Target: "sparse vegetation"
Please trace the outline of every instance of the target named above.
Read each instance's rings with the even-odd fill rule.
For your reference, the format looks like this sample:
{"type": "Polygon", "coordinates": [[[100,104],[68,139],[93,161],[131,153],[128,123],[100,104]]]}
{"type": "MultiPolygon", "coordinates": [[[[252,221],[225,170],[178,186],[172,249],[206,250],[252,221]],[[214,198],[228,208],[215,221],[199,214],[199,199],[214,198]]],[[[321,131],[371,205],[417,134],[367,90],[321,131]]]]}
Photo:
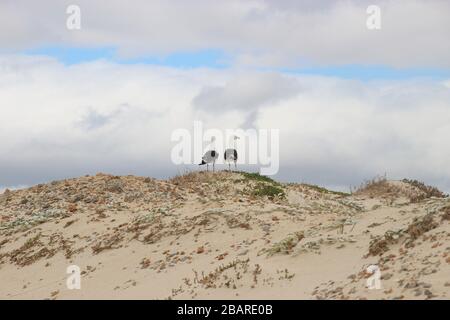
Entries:
{"type": "Polygon", "coordinates": [[[191,183],[200,182],[207,182],[205,181],[205,176],[198,172],[192,171],[194,172],[186,172],[182,174],[178,174],[169,180],[172,183],[176,185],[183,185],[191,183]]]}
{"type": "Polygon", "coordinates": [[[285,193],[283,189],[281,184],[266,176],[260,175],[259,173],[255,173],[239,172],[243,177],[244,175],[244,180],[256,182],[256,186],[254,186],[250,192],[251,196],[262,197],[268,196],[267,197],[272,200],[276,198],[285,198],[285,193]]]}
{"type": "Polygon", "coordinates": [[[279,253],[284,254],[290,254],[295,246],[304,238],[304,232],[300,231],[291,235],[279,242],[274,244],[271,248],[266,251],[268,256],[271,256],[279,253]]]}
{"type": "Polygon", "coordinates": [[[444,198],[448,196],[441,191],[435,187],[426,185],[426,184],[420,181],[416,180],[403,179],[402,181],[416,188],[421,191],[421,194],[411,196],[410,199],[413,203],[419,202],[425,199],[432,198],[430,197],[444,198]]]}
{"type": "Polygon", "coordinates": [[[386,176],[379,176],[365,182],[356,190],[355,195],[364,195],[372,197],[380,197],[391,200],[392,203],[394,198],[405,197],[413,204],[432,197],[443,198],[448,196],[435,187],[429,186],[422,182],[415,180],[403,179],[400,184],[393,182],[387,180],[386,176]]]}
{"type": "Polygon", "coordinates": [[[49,210],[44,212],[38,212],[34,213],[26,218],[20,217],[12,221],[0,224],[0,231],[5,231],[5,234],[10,234],[16,230],[26,231],[37,225],[42,224],[52,219],[57,218],[64,218],[68,216],[68,212],[64,210],[49,210]]]}
{"type": "Polygon", "coordinates": [[[413,241],[420,237],[423,234],[437,227],[438,224],[434,221],[433,217],[431,214],[427,214],[427,215],[421,218],[415,218],[412,224],[409,225],[407,231],[406,229],[406,233],[410,236],[410,241],[413,241]]]}
{"type": "Polygon", "coordinates": [[[227,226],[232,229],[235,228],[242,228],[247,230],[251,229],[250,223],[249,222],[251,219],[252,218],[248,215],[247,215],[243,217],[239,216],[240,217],[232,216],[227,216],[226,219],[227,226]]]}
{"type": "Polygon", "coordinates": [[[239,172],[237,172],[245,177],[245,179],[256,181],[269,183],[275,185],[279,185],[279,183],[268,177],[263,175],[261,175],[258,173],[239,172]]]}
{"type": "Polygon", "coordinates": [[[266,196],[270,199],[274,199],[276,197],[282,198],[286,196],[285,195],[284,190],[279,187],[271,185],[258,185],[252,193],[252,195],[261,197],[266,196]]]}
{"type": "Polygon", "coordinates": [[[119,234],[114,234],[111,236],[106,238],[92,246],[92,250],[93,254],[97,254],[105,250],[113,249],[117,249],[119,247],[119,243],[123,240],[123,236],[119,234]]]}
{"type": "Polygon", "coordinates": [[[390,185],[386,177],[387,176],[378,176],[366,181],[361,184],[359,188],[358,187],[354,193],[356,195],[368,195],[372,197],[384,195],[397,195],[399,191],[397,187],[390,185]]]}
{"type": "Polygon", "coordinates": [[[442,220],[450,220],[450,206],[447,206],[441,209],[442,213],[443,211],[442,220]]]}
{"type": "Polygon", "coordinates": [[[279,275],[279,280],[291,280],[295,277],[295,273],[290,273],[288,269],[286,268],[283,270],[277,270],[277,274],[279,275]]]}
{"type": "Polygon", "coordinates": [[[396,244],[401,236],[402,236],[402,230],[397,231],[393,231],[389,230],[383,236],[377,237],[373,240],[371,242],[369,246],[369,253],[367,253],[371,256],[377,256],[382,254],[388,251],[391,245],[396,244]]]}
{"type": "Polygon", "coordinates": [[[27,240],[24,244],[20,249],[20,251],[25,251],[31,248],[40,243],[39,240],[41,236],[41,234],[40,233],[35,236],[31,238],[27,239],[27,240]]]}
{"type": "MultiPolygon", "coordinates": [[[[378,177],[361,186],[362,197],[303,183],[280,183],[257,173],[195,171],[166,181],[142,177],[101,175],[66,180],[12,192],[7,202],[0,194],[0,268],[17,269],[24,280],[24,291],[53,281],[50,277],[29,277],[19,270],[26,265],[30,273],[66,262],[85,266],[82,274],[132,274],[130,281],[121,276],[111,286],[117,294],[127,298],[133,295],[127,288],[137,285],[137,290],[147,290],[155,275],[161,278],[161,291],[172,292],[171,298],[196,298],[230,296],[246,299],[251,290],[258,294],[264,290],[286,290],[286,297],[297,296],[285,283],[295,277],[302,282],[317,286],[311,297],[326,298],[364,297],[364,284],[358,290],[351,287],[364,277],[346,278],[344,272],[337,283],[325,283],[321,277],[304,274],[302,270],[324,271],[319,265],[333,259],[333,265],[326,266],[330,278],[335,274],[355,265],[377,264],[383,272],[383,280],[399,279],[398,291],[406,297],[418,296],[405,290],[405,283],[411,279],[430,282],[442,278],[444,269],[450,262],[448,250],[450,202],[434,189],[414,180],[389,181],[384,177],[378,177]],[[415,195],[434,198],[411,205],[408,200],[415,195]],[[392,199],[396,201],[389,208],[385,203],[392,199]],[[350,266],[347,259],[356,260],[350,266]],[[184,279],[180,283],[171,279],[184,279]],[[321,291],[324,286],[330,291],[321,291]],[[122,256],[130,259],[116,259],[122,256]]],[[[12,279],[6,279],[8,289],[1,288],[5,295],[20,291],[12,279]]],[[[148,293],[150,297],[161,298],[158,287],[148,293]]],[[[44,292],[43,298],[58,290],[57,284],[44,292]]],[[[101,277],[92,277],[93,285],[101,285],[101,277]]],[[[396,292],[384,297],[388,299],[398,296],[396,292]]],[[[62,290],[57,298],[67,298],[62,290]]]]}
{"type": "Polygon", "coordinates": [[[404,230],[393,231],[389,230],[383,236],[375,238],[369,245],[369,255],[374,256],[380,255],[386,252],[390,249],[391,245],[394,245],[398,243],[401,238],[405,239],[405,247],[411,247],[414,241],[418,239],[422,235],[437,227],[438,223],[434,221],[434,218],[432,214],[428,214],[420,218],[415,218],[411,224],[404,230]]]}
{"type": "Polygon", "coordinates": [[[327,189],[323,187],[321,187],[317,185],[303,183],[302,185],[312,189],[323,194],[333,194],[343,196],[348,196],[351,194],[344,192],[336,191],[327,189]]]}
{"type": "Polygon", "coordinates": [[[149,223],[153,222],[156,217],[155,213],[153,211],[147,214],[143,215],[142,215],[136,218],[136,222],[146,224],[144,223],[149,223]]]}
{"type": "Polygon", "coordinates": [[[205,289],[212,288],[222,287],[224,286],[228,288],[236,288],[236,284],[231,277],[225,277],[226,281],[223,283],[218,283],[220,279],[224,272],[228,270],[233,270],[238,275],[233,278],[240,279],[241,275],[247,273],[249,266],[249,259],[244,260],[236,259],[227,264],[223,264],[218,267],[213,271],[206,274],[203,271],[200,277],[196,271],[194,271],[194,278],[193,282],[201,284],[205,289]]]}

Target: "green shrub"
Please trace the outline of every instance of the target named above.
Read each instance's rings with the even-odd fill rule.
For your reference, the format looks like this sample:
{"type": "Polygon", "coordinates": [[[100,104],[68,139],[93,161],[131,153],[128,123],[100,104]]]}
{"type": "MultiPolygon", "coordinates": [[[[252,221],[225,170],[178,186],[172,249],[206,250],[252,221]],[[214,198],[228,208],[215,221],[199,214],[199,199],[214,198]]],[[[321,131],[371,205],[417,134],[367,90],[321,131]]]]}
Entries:
{"type": "Polygon", "coordinates": [[[283,190],[279,187],[271,185],[258,185],[254,191],[253,190],[253,195],[256,196],[268,196],[269,199],[272,199],[277,196],[280,197],[285,197],[285,194],[283,190]]]}
{"type": "Polygon", "coordinates": [[[266,176],[260,175],[259,173],[255,173],[239,172],[241,174],[247,179],[256,181],[265,182],[277,185],[279,185],[279,183],[270,178],[266,176]]]}
{"type": "Polygon", "coordinates": [[[325,188],[316,185],[308,184],[304,183],[303,185],[315,190],[321,193],[329,194],[333,194],[343,196],[348,196],[351,194],[344,192],[336,191],[332,190],[329,190],[325,188]]]}

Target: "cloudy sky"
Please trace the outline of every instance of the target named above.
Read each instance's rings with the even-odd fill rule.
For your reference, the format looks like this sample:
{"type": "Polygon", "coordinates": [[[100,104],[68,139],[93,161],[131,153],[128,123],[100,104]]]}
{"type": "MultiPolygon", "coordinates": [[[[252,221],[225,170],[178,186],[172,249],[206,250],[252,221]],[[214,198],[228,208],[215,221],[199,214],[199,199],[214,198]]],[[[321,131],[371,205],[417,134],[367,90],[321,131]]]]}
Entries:
{"type": "Polygon", "coordinates": [[[171,134],[178,128],[192,129],[194,121],[202,121],[205,128],[231,129],[248,128],[280,130],[280,170],[276,177],[284,181],[308,182],[344,190],[374,176],[386,174],[391,178],[414,177],[450,192],[450,2],[445,0],[297,1],[242,0],[238,1],[176,0],[59,0],[0,0],[0,189],[32,185],[36,183],[100,172],[141,175],[165,178],[186,170],[199,170],[195,165],[174,165],[170,158],[172,147],[171,134]],[[381,30],[369,30],[366,25],[368,5],[378,5],[381,11],[381,30]],[[75,4],[81,9],[81,30],[67,29],[67,7],[75,4]]]}

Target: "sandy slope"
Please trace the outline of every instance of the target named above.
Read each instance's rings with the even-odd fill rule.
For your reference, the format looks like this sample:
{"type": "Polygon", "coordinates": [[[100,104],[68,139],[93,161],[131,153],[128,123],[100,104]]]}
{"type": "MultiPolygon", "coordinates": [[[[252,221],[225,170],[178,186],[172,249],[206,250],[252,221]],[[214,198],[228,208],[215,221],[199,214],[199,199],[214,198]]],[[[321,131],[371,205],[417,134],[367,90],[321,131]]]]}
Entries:
{"type": "Polygon", "coordinates": [[[0,298],[5,299],[136,299],[224,298],[261,299],[448,299],[450,295],[450,200],[446,198],[426,198],[412,204],[406,196],[419,190],[403,182],[388,182],[397,191],[343,195],[312,186],[296,184],[282,185],[253,176],[247,176],[237,173],[220,172],[216,173],[195,173],[167,181],[136,177],[117,177],[101,174],[36,186],[29,189],[5,192],[0,197],[0,298]],[[66,268],[74,263],[82,269],[81,290],[68,290],[66,286],[66,268]],[[381,269],[381,289],[366,289],[366,267],[376,263],[381,269]],[[259,191],[266,187],[269,191],[280,190],[285,194],[269,198],[259,191]]]}

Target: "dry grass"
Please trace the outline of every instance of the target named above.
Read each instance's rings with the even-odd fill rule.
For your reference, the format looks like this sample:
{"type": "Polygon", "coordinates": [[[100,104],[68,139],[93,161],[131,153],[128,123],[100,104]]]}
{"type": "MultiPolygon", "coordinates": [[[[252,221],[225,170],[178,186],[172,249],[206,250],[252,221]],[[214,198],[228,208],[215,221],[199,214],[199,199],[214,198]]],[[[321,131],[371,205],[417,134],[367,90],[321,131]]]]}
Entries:
{"type": "Polygon", "coordinates": [[[385,176],[378,176],[370,180],[364,182],[354,193],[356,195],[366,195],[371,197],[390,196],[397,196],[400,192],[399,187],[391,185],[385,176]]]}
{"type": "Polygon", "coordinates": [[[276,197],[280,198],[284,198],[285,196],[285,192],[279,187],[271,185],[257,185],[253,192],[252,193],[253,196],[262,197],[266,196],[270,199],[275,199],[276,197]]]}
{"type": "Polygon", "coordinates": [[[370,242],[368,256],[374,256],[381,255],[386,252],[390,250],[391,246],[399,243],[400,239],[404,239],[405,247],[409,247],[413,246],[413,242],[417,239],[424,234],[437,227],[439,223],[436,223],[432,214],[428,214],[420,218],[415,218],[406,230],[392,231],[388,231],[382,236],[376,238],[370,242]]]}
{"type": "Polygon", "coordinates": [[[179,174],[168,180],[172,184],[183,187],[185,186],[189,186],[213,183],[219,181],[224,181],[229,179],[233,177],[233,175],[226,171],[206,172],[208,171],[193,171],[191,172],[187,172],[183,174],[179,174]]]}
{"type": "Polygon", "coordinates": [[[103,240],[97,243],[93,246],[91,247],[93,252],[93,254],[97,254],[105,250],[114,249],[120,248],[119,247],[119,243],[123,240],[123,236],[119,234],[116,233],[111,236],[107,237],[103,240]]]}
{"type": "Polygon", "coordinates": [[[392,245],[396,244],[401,236],[401,231],[388,231],[382,236],[378,237],[370,242],[368,255],[371,256],[376,256],[381,255],[389,250],[391,245],[392,245]]]}
{"type": "Polygon", "coordinates": [[[403,179],[402,181],[414,187],[420,191],[420,193],[416,195],[412,195],[410,198],[411,202],[416,203],[428,198],[435,197],[440,198],[444,198],[448,196],[441,191],[435,187],[427,185],[420,181],[416,180],[403,179]]]}
{"type": "Polygon", "coordinates": [[[344,196],[349,196],[350,194],[345,192],[330,190],[320,186],[312,184],[302,183],[301,185],[314,190],[322,194],[332,194],[341,196],[346,197],[344,196]]]}
{"type": "Polygon", "coordinates": [[[186,172],[183,174],[179,174],[170,179],[169,182],[170,182],[176,185],[184,185],[194,183],[205,182],[208,172],[203,175],[199,172],[186,172]]]}
{"type": "Polygon", "coordinates": [[[270,256],[280,253],[283,254],[290,254],[295,246],[304,238],[304,233],[301,231],[297,232],[296,232],[292,235],[291,235],[279,242],[274,244],[268,251],[267,249],[267,255],[270,256]]]}
{"type": "Polygon", "coordinates": [[[203,271],[200,277],[196,271],[193,272],[195,276],[193,282],[201,284],[205,289],[212,288],[225,287],[229,288],[231,287],[236,289],[236,280],[240,279],[243,274],[247,273],[249,266],[249,259],[244,260],[236,259],[226,264],[221,265],[214,270],[206,274],[203,271]],[[224,278],[223,275],[227,270],[234,270],[235,274],[234,276],[230,275],[224,278]],[[221,277],[225,279],[225,282],[221,282],[221,277]]]}
{"type": "Polygon", "coordinates": [[[242,175],[243,175],[245,179],[250,180],[261,182],[265,182],[274,185],[279,185],[279,183],[268,177],[260,174],[258,173],[253,173],[241,172],[237,172],[242,175]]]}
{"type": "Polygon", "coordinates": [[[443,215],[442,216],[442,220],[450,220],[450,206],[445,206],[447,207],[442,208],[443,215]]]}
{"type": "Polygon", "coordinates": [[[422,182],[415,180],[403,179],[400,184],[391,182],[387,180],[386,176],[379,176],[365,182],[355,191],[355,195],[361,195],[368,196],[372,198],[379,197],[392,200],[399,197],[405,197],[410,200],[411,203],[416,203],[433,197],[444,198],[448,196],[435,187],[429,186],[422,182]]]}
{"type": "Polygon", "coordinates": [[[415,240],[425,233],[437,227],[438,225],[439,224],[434,221],[432,214],[428,214],[422,218],[415,218],[413,222],[408,227],[406,231],[410,238],[410,242],[415,240]]]}

